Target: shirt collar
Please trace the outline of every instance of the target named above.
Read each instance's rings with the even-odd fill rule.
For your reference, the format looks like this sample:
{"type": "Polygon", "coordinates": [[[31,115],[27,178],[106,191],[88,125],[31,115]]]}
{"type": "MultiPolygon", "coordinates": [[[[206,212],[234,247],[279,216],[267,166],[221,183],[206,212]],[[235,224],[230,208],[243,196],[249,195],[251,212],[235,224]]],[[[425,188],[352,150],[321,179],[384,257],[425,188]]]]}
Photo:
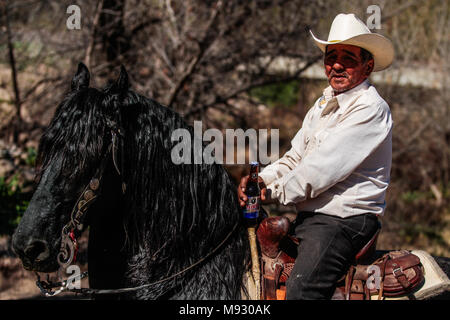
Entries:
{"type": "Polygon", "coordinates": [[[339,105],[337,112],[342,112],[358,98],[362,93],[364,91],[371,85],[368,79],[365,79],[362,83],[351,89],[342,93],[335,95],[332,87],[330,86],[324,89],[323,93],[324,97],[327,102],[334,98],[336,98],[339,105]]]}

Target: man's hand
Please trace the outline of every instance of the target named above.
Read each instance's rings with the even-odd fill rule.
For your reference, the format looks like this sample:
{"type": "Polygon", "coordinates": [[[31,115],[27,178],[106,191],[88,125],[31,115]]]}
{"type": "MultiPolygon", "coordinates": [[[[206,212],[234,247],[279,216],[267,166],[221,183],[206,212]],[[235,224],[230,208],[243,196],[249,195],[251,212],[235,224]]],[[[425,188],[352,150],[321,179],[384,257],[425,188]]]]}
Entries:
{"type": "MultiPolygon", "coordinates": [[[[238,187],[238,193],[239,203],[241,207],[245,206],[248,199],[245,193],[246,188],[249,177],[249,175],[247,175],[242,178],[238,187]]],[[[258,177],[258,182],[260,187],[261,193],[261,201],[265,201],[266,200],[267,188],[262,178],[258,177]]]]}

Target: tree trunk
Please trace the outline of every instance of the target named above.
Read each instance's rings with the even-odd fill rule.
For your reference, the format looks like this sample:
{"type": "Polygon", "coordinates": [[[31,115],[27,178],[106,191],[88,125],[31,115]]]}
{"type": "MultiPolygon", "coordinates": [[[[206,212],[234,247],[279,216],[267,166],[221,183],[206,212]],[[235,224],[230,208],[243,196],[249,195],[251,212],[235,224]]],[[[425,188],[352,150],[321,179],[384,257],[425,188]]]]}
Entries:
{"type": "Polygon", "coordinates": [[[105,55],[106,61],[108,65],[107,70],[108,74],[111,74],[117,66],[121,64],[123,60],[123,55],[127,52],[130,47],[130,42],[127,35],[123,20],[125,5],[125,0],[103,0],[103,7],[99,19],[98,33],[101,39],[101,44],[102,50],[105,55]]]}
{"type": "Polygon", "coordinates": [[[21,115],[21,104],[20,93],[17,80],[17,74],[16,65],[13,46],[12,41],[11,31],[9,23],[8,10],[8,4],[7,0],[2,0],[1,2],[3,21],[3,30],[5,31],[7,38],[8,52],[9,62],[11,70],[11,75],[14,93],[15,115],[10,127],[11,132],[11,136],[14,143],[18,143],[18,136],[21,129],[22,120],[21,115]]]}

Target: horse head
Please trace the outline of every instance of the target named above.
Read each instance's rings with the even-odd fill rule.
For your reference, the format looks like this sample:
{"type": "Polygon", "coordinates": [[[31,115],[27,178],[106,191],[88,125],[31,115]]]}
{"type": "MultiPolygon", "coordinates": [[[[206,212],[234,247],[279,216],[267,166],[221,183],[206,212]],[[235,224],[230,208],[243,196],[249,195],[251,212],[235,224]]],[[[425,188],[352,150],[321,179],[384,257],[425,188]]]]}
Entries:
{"type": "MultiPolygon", "coordinates": [[[[63,230],[74,217],[74,206],[81,206],[80,198],[93,177],[99,179],[103,173],[111,167],[112,159],[108,154],[112,150],[111,142],[119,130],[117,114],[113,110],[109,110],[110,104],[105,103],[106,94],[102,91],[95,88],[89,87],[90,77],[89,69],[80,62],[78,69],[71,82],[71,89],[57,108],[54,117],[42,136],[39,145],[37,175],[38,184],[34,194],[24,215],[12,238],[13,249],[21,259],[26,269],[44,272],[52,272],[58,268],[57,258],[61,248],[65,232],[79,232],[83,230],[63,230]]],[[[124,86],[125,74],[116,83],[124,86]]]]}

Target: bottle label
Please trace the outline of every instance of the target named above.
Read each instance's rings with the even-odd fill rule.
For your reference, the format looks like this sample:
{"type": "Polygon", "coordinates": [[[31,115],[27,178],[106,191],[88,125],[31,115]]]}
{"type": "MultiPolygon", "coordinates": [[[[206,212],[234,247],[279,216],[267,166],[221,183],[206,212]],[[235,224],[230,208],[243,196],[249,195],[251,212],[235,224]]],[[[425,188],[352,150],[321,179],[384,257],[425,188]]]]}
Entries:
{"type": "Polygon", "coordinates": [[[260,206],[260,198],[259,196],[255,196],[253,197],[248,197],[248,199],[245,207],[243,211],[244,217],[244,218],[249,219],[254,219],[258,218],[260,206]]]}

